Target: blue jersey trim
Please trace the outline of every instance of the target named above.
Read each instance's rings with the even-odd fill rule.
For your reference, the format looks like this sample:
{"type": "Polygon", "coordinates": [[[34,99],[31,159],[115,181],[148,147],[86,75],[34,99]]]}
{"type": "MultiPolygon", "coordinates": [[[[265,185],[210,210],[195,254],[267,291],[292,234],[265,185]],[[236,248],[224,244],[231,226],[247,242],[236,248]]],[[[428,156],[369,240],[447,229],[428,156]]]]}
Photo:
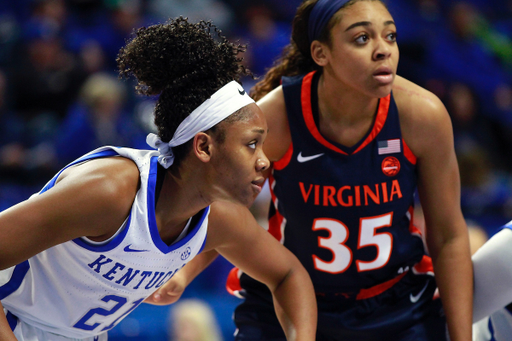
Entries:
{"type": "Polygon", "coordinates": [[[503,226],[503,228],[507,228],[512,230],[512,221],[509,222],[503,226]]]}
{"type": "MultiPolygon", "coordinates": [[[[202,211],[200,220],[198,222],[194,227],[192,231],[186,235],[183,239],[176,243],[171,245],[172,249],[176,249],[180,247],[186,243],[191,239],[197,234],[205,219],[209,211],[210,207],[211,206],[208,206],[202,211]]],[[[200,253],[203,249],[206,242],[206,237],[201,247],[198,253],[200,253]]]]}
{"type": "Polygon", "coordinates": [[[72,241],[82,247],[90,251],[95,252],[104,252],[109,251],[117,247],[124,239],[129,229],[131,220],[131,211],[130,214],[123,229],[120,233],[107,243],[102,245],[97,245],[89,243],[85,240],[81,238],[77,238],[72,241]]]}
{"type": "Polygon", "coordinates": [[[43,193],[52,188],[55,184],[61,173],[66,169],[78,163],[86,161],[94,158],[98,158],[114,156],[119,155],[118,153],[111,149],[110,149],[108,150],[107,150],[96,153],[82,157],[69,164],[58,172],[43,188],[39,193],[43,193]]]}
{"type": "Polygon", "coordinates": [[[12,332],[16,328],[18,320],[18,318],[10,312],[8,311],[6,315],[7,321],[12,332]]]}
{"type": "Polygon", "coordinates": [[[488,330],[491,336],[491,339],[488,341],[496,341],[495,337],[494,328],[492,323],[492,319],[490,317],[488,320],[488,330]]]}
{"type": "Polygon", "coordinates": [[[198,252],[199,255],[204,249],[206,242],[207,238],[205,238],[198,252]]]}
{"type": "Polygon", "coordinates": [[[0,300],[1,300],[8,296],[17,290],[20,286],[26,274],[30,268],[30,264],[27,260],[17,265],[16,265],[10,280],[7,283],[0,287],[0,300]]]}
{"type": "MultiPolygon", "coordinates": [[[[186,236],[178,242],[173,244],[169,245],[162,241],[156,224],[155,207],[155,191],[157,175],[158,160],[156,156],[151,159],[150,169],[148,178],[147,193],[148,196],[147,201],[148,224],[152,239],[155,245],[162,253],[167,254],[175,250],[183,245],[196,235],[199,229],[202,225],[209,211],[209,206],[202,211],[200,220],[186,236]]],[[[201,249],[204,247],[204,242],[201,249]]]]}
{"type": "MultiPolygon", "coordinates": [[[[95,252],[102,252],[109,251],[113,249],[119,245],[123,240],[128,230],[130,224],[131,216],[131,212],[126,224],[122,232],[117,235],[114,239],[103,245],[97,245],[91,244],[81,238],[77,238],[73,240],[76,244],[90,251],[95,252]]],[[[56,174],[40,192],[43,193],[50,189],[54,186],[56,181],[62,172],[69,167],[88,160],[116,156],[120,155],[113,149],[108,149],[98,152],[84,156],[74,161],[65,167],[56,174]]]]}
{"type": "Polygon", "coordinates": [[[155,156],[151,158],[149,172],[148,176],[147,191],[147,207],[148,223],[151,236],[153,242],[157,248],[164,253],[168,252],[167,250],[168,246],[161,240],[157,226],[156,220],[155,207],[155,190],[157,179],[158,162],[158,158],[155,156]]]}

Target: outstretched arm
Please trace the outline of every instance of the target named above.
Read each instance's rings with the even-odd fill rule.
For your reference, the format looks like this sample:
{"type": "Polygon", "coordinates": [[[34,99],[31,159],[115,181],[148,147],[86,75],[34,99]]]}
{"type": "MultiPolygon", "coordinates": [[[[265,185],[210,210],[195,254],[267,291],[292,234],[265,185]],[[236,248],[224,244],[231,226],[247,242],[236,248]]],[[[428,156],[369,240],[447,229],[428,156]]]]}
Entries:
{"type": "Polygon", "coordinates": [[[316,300],[312,283],[309,275],[297,258],[266,231],[259,226],[248,209],[240,205],[222,202],[217,202],[212,205],[210,216],[210,225],[208,238],[205,249],[214,249],[245,273],[268,286],[273,296],[277,316],[288,340],[314,340],[316,332],[317,314],[316,300]]]}
{"type": "Polygon", "coordinates": [[[0,269],[5,269],[22,262],[38,253],[56,245],[84,235],[99,241],[104,240],[113,235],[122,224],[128,215],[138,187],[139,177],[138,169],[132,161],[124,158],[106,158],[94,160],[67,170],[62,174],[57,184],[50,190],[0,212],[0,269]]]}

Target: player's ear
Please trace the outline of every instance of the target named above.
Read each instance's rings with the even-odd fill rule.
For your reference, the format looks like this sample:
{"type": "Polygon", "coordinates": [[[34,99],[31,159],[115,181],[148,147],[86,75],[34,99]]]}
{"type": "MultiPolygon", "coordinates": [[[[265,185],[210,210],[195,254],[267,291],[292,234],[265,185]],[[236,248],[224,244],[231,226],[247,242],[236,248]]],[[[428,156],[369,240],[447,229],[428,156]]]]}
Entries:
{"type": "Polygon", "coordinates": [[[311,56],[315,63],[322,67],[326,65],[328,61],[327,62],[326,54],[327,46],[323,44],[317,40],[314,40],[311,44],[310,48],[311,56]]]}
{"type": "Polygon", "coordinates": [[[208,162],[210,161],[213,148],[213,137],[204,132],[200,132],[194,136],[193,145],[193,151],[197,158],[203,162],[208,162]]]}

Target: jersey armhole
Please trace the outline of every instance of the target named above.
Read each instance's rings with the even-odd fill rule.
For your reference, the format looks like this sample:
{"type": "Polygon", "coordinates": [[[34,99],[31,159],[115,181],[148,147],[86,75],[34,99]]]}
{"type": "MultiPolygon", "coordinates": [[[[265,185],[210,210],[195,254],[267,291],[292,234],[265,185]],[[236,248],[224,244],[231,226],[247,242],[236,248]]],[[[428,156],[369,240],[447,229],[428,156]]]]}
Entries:
{"type": "Polygon", "coordinates": [[[285,168],[289,163],[291,160],[293,153],[293,143],[290,143],[290,145],[288,149],[284,155],[280,160],[274,162],[273,164],[273,168],[276,170],[281,170],[285,168]]]}
{"type": "Polygon", "coordinates": [[[403,138],[402,139],[403,147],[403,151],[404,155],[411,164],[416,165],[417,159],[415,155],[414,155],[412,151],[408,146],[403,138]]]}

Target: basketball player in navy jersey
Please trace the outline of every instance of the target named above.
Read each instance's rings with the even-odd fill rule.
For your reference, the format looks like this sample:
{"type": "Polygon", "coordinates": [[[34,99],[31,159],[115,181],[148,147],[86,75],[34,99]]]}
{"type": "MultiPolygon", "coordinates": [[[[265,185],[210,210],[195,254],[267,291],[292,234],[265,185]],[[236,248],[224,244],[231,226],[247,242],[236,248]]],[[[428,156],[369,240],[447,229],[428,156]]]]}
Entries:
{"type": "Polygon", "coordinates": [[[137,89],[144,95],[160,95],[155,110],[155,121],[159,133],[148,135],[148,143],[159,150],[139,150],[106,146],[93,151],[64,168],[40,192],[29,199],[0,213],[0,340],[44,341],[85,340],[107,340],[107,332],[200,252],[214,250],[268,286],[276,302],[280,322],[289,340],[314,340],[317,316],[313,286],[306,271],[296,257],[260,227],[246,208],[260,191],[269,162],[261,149],[268,130],[263,113],[236,80],[246,73],[237,55],[244,47],[229,42],[209,23],[192,24],[182,17],[164,24],[140,28],[133,39],[119,52],[118,63],[122,76],[134,75],[138,81],[137,89]]]}
{"type": "MultiPolygon", "coordinates": [[[[472,270],[467,229],[459,204],[460,189],[458,167],[454,150],[451,122],[445,107],[435,95],[396,74],[399,55],[396,26],[385,5],[379,0],[306,0],[298,9],[293,25],[292,40],[284,55],[255,87],[252,93],[266,116],[270,131],[263,149],[273,164],[269,181],[272,199],[269,216],[269,232],[296,255],[309,272],[316,290],[319,312],[317,340],[447,340],[447,330],[452,341],[471,340],[472,290],[472,270]],[[413,208],[416,189],[425,215],[427,252],[423,245],[421,233],[413,224],[413,208]],[[441,300],[433,298],[438,286],[441,300]]],[[[229,290],[244,297],[234,316],[237,327],[237,340],[279,340],[284,338],[273,310],[271,296],[266,287],[235,268],[228,279],[229,290]]],[[[162,302],[174,300],[188,281],[177,278],[151,298],[162,302]]]]}

